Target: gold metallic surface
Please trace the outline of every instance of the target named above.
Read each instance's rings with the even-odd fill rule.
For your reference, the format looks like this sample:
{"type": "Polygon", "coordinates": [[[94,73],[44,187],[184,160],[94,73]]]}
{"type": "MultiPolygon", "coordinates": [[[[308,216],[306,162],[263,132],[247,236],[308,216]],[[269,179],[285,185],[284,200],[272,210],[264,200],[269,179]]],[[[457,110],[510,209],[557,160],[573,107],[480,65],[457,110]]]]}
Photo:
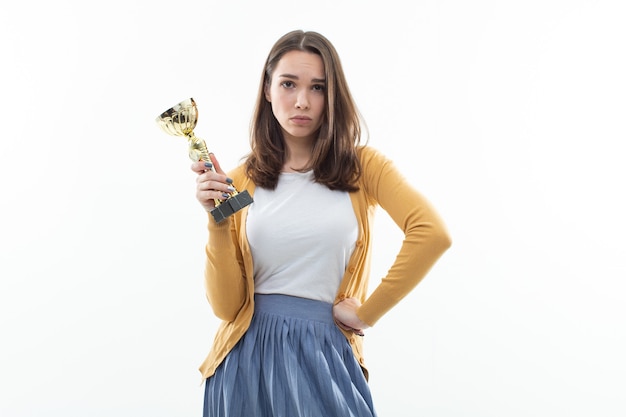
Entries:
{"type": "Polygon", "coordinates": [[[175,136],[187,137],[189,148],[189,157],[194,161],[203,160],[210,161],[209,153],[205,141],[195,136],[193,131],[196,126],[198,118],[198,111],[197,106],[192,97],[179,103],[161,114],[156,120],[161,129],[170,135],[175,136]]]}
{"type": "MultiPolygon", "coordinates": [[[[185,137],[188,142],[188,151],[190,159],[194,161],[211,161],[206,143],[201,139],[195,136],[194,132],[198,119],[198,111],[197,106],[193,98],[189,98],[168,109],[156,118],[156,122],[163,131],[172,136],[185,137]]],[[[241,194],[235,189],[225,201],[214,199],[216,210],[212,211],[214,218],[219,222],[252,202],[252,198],[245,189],[241,194]],[[219,206],[224,203],[228,203],[223,210],[219,206]]],[[[215,167],[209,168],[215,172],[215,167]]]]}

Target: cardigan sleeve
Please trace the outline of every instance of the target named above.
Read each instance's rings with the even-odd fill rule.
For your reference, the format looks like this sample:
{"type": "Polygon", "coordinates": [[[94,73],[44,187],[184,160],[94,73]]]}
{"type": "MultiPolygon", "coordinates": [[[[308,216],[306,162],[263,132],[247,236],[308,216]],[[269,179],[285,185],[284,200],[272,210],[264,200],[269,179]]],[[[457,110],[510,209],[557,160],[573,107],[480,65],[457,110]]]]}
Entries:
{"type": "Polygon", "coordinates": [[[357,312],[360,319],[372,326],[387,312],[409,293],[424,277],[437,260],[451,246],[451,240],[443,221],[429,201],[410,184],[391,161],[371,148],[363,152],[362,163],[362,185],[372,200],[388,213],[404,234],[404,240],[392,266],[357,312]]]}
{"type": "MultiPolygon", "coordinates": [[[[208,224],[209,236],[206,247],[205,286],[207,298],[215,315],[219,318],[226,321],[233,321],[236,317],[245,302],[247,293],[246,274],[241,249],[237,243],[239,239],[236,224],[241,213],[236,213],[218,225],[209,214],[208,224]]],[[[233,172],[228,175],[235,178],[237,173],[233,172]]]]}

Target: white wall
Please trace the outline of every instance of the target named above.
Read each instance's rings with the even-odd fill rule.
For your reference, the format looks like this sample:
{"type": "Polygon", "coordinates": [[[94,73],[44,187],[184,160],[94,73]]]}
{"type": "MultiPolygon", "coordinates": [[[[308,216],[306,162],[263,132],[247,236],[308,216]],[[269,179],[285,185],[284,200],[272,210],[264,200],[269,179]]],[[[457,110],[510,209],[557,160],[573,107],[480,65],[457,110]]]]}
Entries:
{"type": "MultiPolygon", "coordinates": [[[[416,290],[368,332],[365,340],[374,397],[381,416],[507,416],[624,416],[626,376],[624,320],[626,313],[624,162],[626,74],[624,7],[620,1],[329,1],[305,2],[275,1],[126,1],[88,2],[68,1],[1,2],[0,8],[0,112],[3,118],[0,146],[0,416],[200,416],[203,389],[197,367],[207,353],[217,324],[203,296],[202,277],[206,216],[194,198],[194,176],[189,167],[184,140],[164,135],[153,121],[158,114],[184,98],[195,97],[201,112],[196,134],[204,138],[226,168],[233,167],[248,149],[247,131],[263,61],[275,39],[293,28],[319,31],[333,41],[340,54],[355,97],[370,127],[370,143],[394,159],[416,186],[433,201],[448,224],[455,243],[416,290]]],[[[401,236],[381,211],[377,226],[373,282],[381,277],[392,262],[401,236]]]]}

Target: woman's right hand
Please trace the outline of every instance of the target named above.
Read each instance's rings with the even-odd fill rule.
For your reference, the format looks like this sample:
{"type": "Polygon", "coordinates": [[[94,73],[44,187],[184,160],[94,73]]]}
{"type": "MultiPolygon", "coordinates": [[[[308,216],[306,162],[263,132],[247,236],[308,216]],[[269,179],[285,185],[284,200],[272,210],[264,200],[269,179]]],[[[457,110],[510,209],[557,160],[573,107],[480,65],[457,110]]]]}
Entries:
{"type": "Polygon", "coordinates": [[[196,198],[208,213],[215,208],[215,200],[226,200],[235,189],[232,185],[232,179],[228,178],[220,166],[219,163],[213,154],[210,154],[211,161],[205,161],[201,160],[193,163],[191,166],[192,171],[198,174],[196,181],[196,198]]]}

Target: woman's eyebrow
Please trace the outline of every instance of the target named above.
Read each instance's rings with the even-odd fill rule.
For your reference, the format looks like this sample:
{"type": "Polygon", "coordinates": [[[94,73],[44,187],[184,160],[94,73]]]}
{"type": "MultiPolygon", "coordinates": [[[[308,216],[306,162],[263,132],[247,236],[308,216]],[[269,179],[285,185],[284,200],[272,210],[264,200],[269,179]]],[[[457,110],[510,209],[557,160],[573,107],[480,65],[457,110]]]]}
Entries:
{"type": "MultiPolygon", "coordinates": [[[[297,80],[299,80],[299,77],[297,75],[291,74],[285,73],[287,74],[280,74],[279,77],[283,78],[287,78],[297,80]]],[[[319,83],[325,83],[326,80],[322,78],[314,78],[310,80],[312,81],[310,82],[319,83]]]]}

